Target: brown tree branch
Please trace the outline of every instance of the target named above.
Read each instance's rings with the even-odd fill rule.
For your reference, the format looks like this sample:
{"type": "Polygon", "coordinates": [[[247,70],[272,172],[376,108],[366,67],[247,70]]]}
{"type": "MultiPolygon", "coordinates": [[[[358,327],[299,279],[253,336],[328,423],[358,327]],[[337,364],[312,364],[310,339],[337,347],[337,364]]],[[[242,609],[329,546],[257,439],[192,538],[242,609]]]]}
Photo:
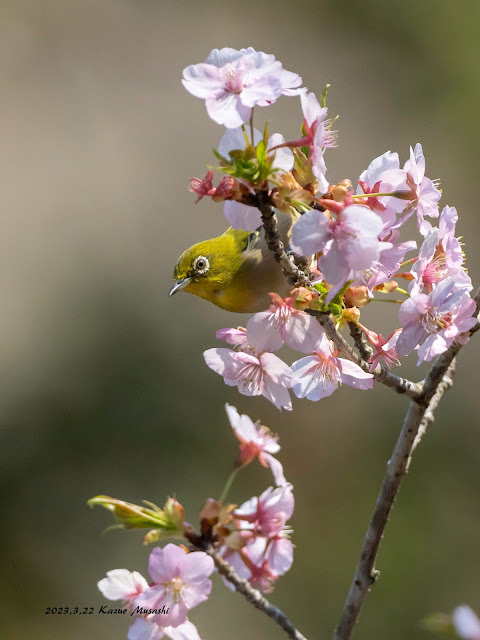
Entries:
{"type": "Polygon", "coordinates": [[[265,237],[268,248],[273,252],[275,258],[282,268],[286,276],[291,280],[293,287],[298,286],[310,286],[310,280],[307,274],[295,264],[294,258],[286,253],[283,243],[280,239],[276,226],[276,217],[268,191],[262,190],[256,190],[255,205],[260,211],[265,232],[265,237]]]}
{"type": "MultiPolygon", "coordinates": [[[[367,530],[358,563],[339,623],[334,633],[334,640],[348,640],[352,634],[367,592],[378,576],[374,566],[377,553],[390,513],[402,480],[408,470],[413,452],[427,428],[429,423],[433,421],[435,412],[445,392],[452,386],[455,369],[455,358],[462,346],[455,342],[447,351],[438,358],[423,383],[421,394],[411,401],[404,423],[391,458],[387,464],[387,468],[371,521],[367,530]]],[[[478,315],[480,308],[480,288],[474,298],[476,305],[475,315],[478,315]]],[[[478,322],[470,332],[470,336],[480,328],[480,323],[478,322]]]]}
{"type": "Polygon", "coordinates": [[[358,325],[353,322],[349,322],[350,334],[359,353],[363,360],[368,362],[369,359],[373,353],[373,350],[371,346],[368,342],[362,329],[358,325]]]}

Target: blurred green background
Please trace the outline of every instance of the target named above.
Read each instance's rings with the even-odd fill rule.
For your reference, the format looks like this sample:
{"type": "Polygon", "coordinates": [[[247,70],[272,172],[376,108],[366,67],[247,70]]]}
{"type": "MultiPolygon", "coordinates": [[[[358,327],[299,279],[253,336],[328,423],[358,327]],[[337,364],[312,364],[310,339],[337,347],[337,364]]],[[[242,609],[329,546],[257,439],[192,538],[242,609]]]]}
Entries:
{"type": "MultiPolygon", "coordinates": [[[[186,293],[167,299],[173,265],[184,247],[224,230],[222,206],[203,201],[194,208],[188,178],[203,174],[223,130],[207,118],[203,102],[187,94],[180,82],[183,67],[203,60],[212,48],[252,46],[275,55],[317,94],[330,81],[330,114],[339,113],[340,148],[327,153],[328,179],[356,178],[374,157],[392,148],[406,161],[410,143],[423,142],[429,178],[441,177],[445,203],[458,207],[472,278],[480,283],[478,198],[480,126],[480,3],[464,1],[344,2],[194,2],[190,0],[4,0],[0,5],[0,60],[3,90],[0,104],[1,232],[1,400],[0,460],[1,522],[0,637],[12,640],[125,639],[128,622],[118,617],[45,615],[46,606],[99,606],[105,602],[95,587],[108,569],[123,567],[146,573],[148,552],[138,532],[101,534],[111,520],[106,512],[87,509],[86,499],[101,492],[137,502],[144,498],[163,504],[166,495],[177,494],[192,522],[206,497],[219,495],[237,450],[223,408],[227,401],[280,434],[285,472],[296,489],[295,562],[272,596],[308,638],[329,638],[339,616],[384,470],[407,404],[383,387],[366,394],[346,388],[318,404],[294,401],[294,413],[280,413],[262,398],[243,398],[203,364],[202,351],[217,344],[214,331],[246,322],[186,293]]],[[[477,339],[461,353],[456,382],[418,451],[393,513],[377,564],[382,576],[365,604],[356,638],[428,639],[417,621],[432,610],[448,611],[463,601],[480,610],[479,408],[475,390],[480,345],[477,339]]],[[[191,614],[204,640],[283,637],[281,630],[215,579],[212,598],[191,614]]],[[[272,129],[295,137],[300,119],[299,100],[283,98],[268,111],[272,129]]],[[[254,465],[239,476],[231,497],[239,503],[269,486],[270,473],[254,465]]],[[[396,326],[393,305],[372,305],[363,316],[386,335],[396,326]]],[[[407,363],[406,372],[419,377],[414,361],[407,363]]]]}

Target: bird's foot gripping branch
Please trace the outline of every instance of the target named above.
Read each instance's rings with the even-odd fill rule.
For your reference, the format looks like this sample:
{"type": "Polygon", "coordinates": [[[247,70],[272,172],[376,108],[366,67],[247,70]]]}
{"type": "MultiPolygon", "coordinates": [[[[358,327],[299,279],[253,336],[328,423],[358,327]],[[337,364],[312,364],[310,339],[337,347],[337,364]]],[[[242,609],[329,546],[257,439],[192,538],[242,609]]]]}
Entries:
{"type": "MultiPolygon", "coordinates": [[[[416,143],[402,167],[398,154],[388,151],[373,160],[355,181],[342,176],[328,181],[325,154],[337,145],[337,134],[327,110],[327,86],[318,98],[302,86],[301,76],[286,70],[274,56],[250,49],[213,50],[205,62],[184,69],[183,85],[192,95],[204,99],[208,115],[225,129],[214,151],[215,159],[203,179],[191,178],[190,189],[198,196],[221,204],[230,227],[221,236],[193,245],[181,255],[175,267],[171,295],[183,289],[228,310],[253,313],[244,327],[222,328],[215,335],[233,348],[209,348],[204,354],[206,365],[246,396],[263,396],[279,409],[292,410],[292,394],[315,402],[334,393],[343,383],[358,390],[371,390],[377,381],[408,397],[410,404],[384,478],[343,612],[333,637],[346,640],[353,631],[366,594],[376,577],[375,560],[393,502],[414,450],[432,419],[444,392],[452,385],[456,355],[478,329],[480,293],[472,297],[472,286],[456,227],[458,216],[454,207],[438,208],[442,195],[438,181],[426,177],[423,147],[416,143]],[[287,140],[279,133],[271,133],[267,121],[258,130],[253,124],[283,95],[298,102],[300,130],[297,139],[287,140]],[[415,352],[419,363],[434,361],[427,378],[415,382],[392,373],[404,357],[415,352]],[[377,301],[398,304],[398,322],[386,329],[378,327],[377,301]],[[283,345],[300,354],[290,365],[275,354],[283,345]],[[404,235],[415,227],[404,223],[416,221],[416,240],[404,235]]],[[[122,600],[136,619],[128,633],[129,640],[198,638],[198,632],[188,617],[190,609],[208,598],[211,587],[210,575],[216,566],[226,585],[238,591],[297,640],[303,637],[282,612],[263,597],[292,565],[293,549],[286,523],[293,511],[293,492],[275,455],[280,447],[268,430],[227,406],[228,417],[241,444],[241,452],[220,500],[208,500],[200,513],[199,529],[184,522],[182,506],[170,498],[162,510],[147,502],[145,508],[102,496],[91,500],[110,509],[124,528],[150,527],[146,542],[178,537],[184,544],[154,548],[149,560],[150,586],[140,574],[115,569],[98,584],[106,598],[122,600]],[[238,507],[225,501],[234,473],[256,457],[272,470],[276,486],[238,507]]],[[[479,621],[468,607],[460,607],[439,631],[455,629],[461,637],[470,637],[464,629],[480,629],[479,621]]]]}

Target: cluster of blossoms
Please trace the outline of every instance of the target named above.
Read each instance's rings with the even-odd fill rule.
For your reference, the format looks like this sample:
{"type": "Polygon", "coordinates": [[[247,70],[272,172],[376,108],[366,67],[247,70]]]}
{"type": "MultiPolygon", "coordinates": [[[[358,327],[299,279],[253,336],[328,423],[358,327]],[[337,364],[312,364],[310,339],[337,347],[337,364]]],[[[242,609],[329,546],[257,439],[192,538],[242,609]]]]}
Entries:
{"type": "MultiPolygon", "coordinates": [[[[280,449],[277,437],[258,421],[254,423],[247,415],[240,415],[235,407],[226,404],[227,415],[234,433],[240,444],[240,452],[234,464],[233,471],[220,500],[209,499],[200,512],[200,535],[185,521],[183,507],[170,497],[162,510],[148,502],[149,509],[104,496],[98,496],[90,501],[91,505],[98,504],[112,511],[120,525],[125,528],[152,528],[145,537],[145,543],[167,538],[182,538],[191,545],[167,543],[163,548],[155,547],[150,554],[148,570],[151,580],[150,584],[139,572],[120,569],[108,571],[106,577],[98,582],[98,588],[107,599],[122,602],[121,608],[108,610],[103,606],[104,613],[123,613],[135,618],[127,633],[128,640],[159,640],[165,636],[174,640],[200,640],[196,626],[187,618],[191,609],[208,599],[212,588],[210,577],[215,569],[213,558],[200,547],[208,543],[237,573],[238,577],[249,581],[252,586],[265,593],[271,591],[278,578],[289,570],[293,561],[293,545],[290,539],[291,531],[286,525],[294,510],[293,486],[285,479],[282,465],[274,456],[280,449]],[[267,488],[260,496],[249,499],[239,507],[226,501],[226,494],[237,471],[255,459],[270,469],[276,486],[267,488]]],[[[230,582],[223,578],[226,586],[232,588],[230,582]]]]}
{"type": "Polygon", "coordinates": [[[333,393],[342,382],[359,389],[372,389],[375,368],[400,364],[399,359],[417,350],[419,364],[445,352],[455,341],[462,344],[469,340],[469,331],[475,324],[475,303],[470,296],[472,285],[465,268],[463,251],[455,230],[458,215],[453,207],[438,208],[441,195],[438,183],[425,176],[425,159],[421,143],[410,149],[409,159],[401,166],[398,154],[388,151],[374,160],[358,177],[356,189],[348,178],[332,184],[326,178],[325,150],[336,145],[336,132],[332,131],[333,121],[327,117],[326,90],[319,99],[301,86],[301,77],[285,70],[274,57],[249,48],[213,50],[205,62],[184,69],[184,85],[190,93],[205,100],[208,114],[227,129],[216,151],[224,177],[215,189],[211,170],[203,180],[193,178],[190,187],[200,198],[206,195],[224,203],[224,213],[232,227],[254,232],[263,222],[253,197],[259,190],[266,192],[273,206],[293,217],[290,250],[307,258],[310,268],[311,286],[294,288],[285,299],[273,293],[270,309],[252,316],[245,327],[222,330],[216,334],[234,347],[210,349],[205,352],[206,364],[245,395],[263,395],[279,408],[292,409],[289,389],[298,397],[318,400],[333,393]],[[253,128],[253,107],[270,105],[282,95],[299,97],[303,114],[301,138],[288,142],[279,133],[269,136],[267,126],[263,134],[253,128]],[[309,311],[329,312],[338,328],[355,322],[373,348],[369,373],[341,357],[309,311]],[[398,325],[387,338],[360,323],[360,308],[390,293],[400,294],[398,325]],[[418,249],[416,240],[399,240],[405,223],[414,216],[422,241],[417,255],[405,257],[418,249]],[[273,353],[284,345],[306,355],[289,366],[273,353]],[[398,279],[408,282],[408,291],[399,287],[398,279]],[[438,219],[438,228],[431,224],[432,219],[438,219]]]}

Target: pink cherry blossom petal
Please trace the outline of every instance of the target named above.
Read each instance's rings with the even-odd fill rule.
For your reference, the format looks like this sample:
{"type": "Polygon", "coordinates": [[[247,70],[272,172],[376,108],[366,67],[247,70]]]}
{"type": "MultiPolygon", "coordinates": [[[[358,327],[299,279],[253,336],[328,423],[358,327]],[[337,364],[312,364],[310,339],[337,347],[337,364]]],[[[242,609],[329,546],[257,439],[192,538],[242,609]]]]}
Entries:
{"type": "Polygon", "coordinates": [[[317,252],[322,251],[326,243],[331,237],[329,222],[327,216],[322,212],[316,210],[312,210],[303,214],[293,227],[291,242],[293,250],[303,255],[311,255],[317,252]]]}
{"type": "Polygon", "coordinates": [[[149,560],[149,573],[152,579],[157,583],[163,583],[168,582],[179,574],[181,568],[186,560],[186,554],[180,547],[174,544],[168,544],[163,548],[157,547],[152,550],[149,560]]]}
{"type": "MultiPolygon", "coordinates": [[[[182,564],[178,575],[182,580],[190,585],[190,584],[201,581],[207,593],[208,586],[204,582],[209,575],[214,571],[214,563],[212,558],[204,552],[192,552],[187,554],[184,553],[185,557],[182,564]]],[[[206,581],[209,583],[211,589],[211,581],[206,581]]]]}
{"type": "Polygon", "coordinates": [[[185,622],[180,625],[175,627],[169,626],[164,629],[165,634],[172,640],[201,640],[197,630],[194,624],[187,619],[185,622]]]}
{"type": "Polygon", "coordinates": [[[163,629],[155,623],[142,618],[138,618],[130,627],[127,634],[127,640],[161,640],[165,634],[163,629]]]}
{"type": "Polygon", "coordinates": [[[269,466],[273,474],[276,486],[283,486],[287,484],[283,471],[283,467],[281,463],[274,457],[269,453],[264,453],[263,458],[269,466]]]}
{"type": "Polygon", "coordinates": [[[480,620],[474,611],[468,605],[461,605],[454,610],[453,615],[453,622],[455,630],[460,637],[466,640],[480,640],[480,620]]]}
{"type": "Polygon", "coordinates": [[[340,377],[341,382],[357,389],[364,390],[373,389],[373,375],[364,371],[356,364],[348,360],[341,358],[337,358],[341,374],[340,377]]]}
{"type": "Polygon", "coordinates": [[[245,231],[254,231],[261,226],[262,223],[261,214],[258,209],[233,200],[226,200],[224,206],[224,215],[231,226],[235,229],[241,229],[245,231]]]}

